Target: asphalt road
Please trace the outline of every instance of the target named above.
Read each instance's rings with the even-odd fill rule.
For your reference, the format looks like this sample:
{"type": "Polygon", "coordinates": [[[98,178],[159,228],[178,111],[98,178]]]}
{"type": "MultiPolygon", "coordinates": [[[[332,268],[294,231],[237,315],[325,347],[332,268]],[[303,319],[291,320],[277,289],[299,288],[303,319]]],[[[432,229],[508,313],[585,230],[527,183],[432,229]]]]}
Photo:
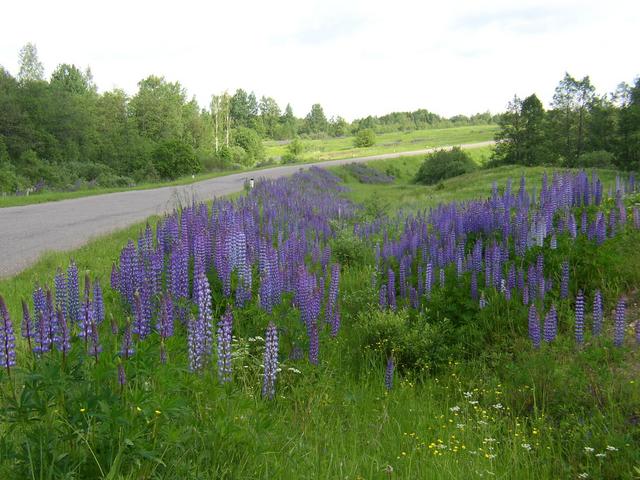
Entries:
{"type": "MultiPolygon", "coordinates": [[[[309,164],[280,166],[253,172],[244,172],[210,179],[183,186],[176,186],[145,190],[128,191],[18,207],[0,208],[0,278],[11,276],[34,264],[43,253],[50,250],[63,251],[78,248],[92,239],[142,221],[150,216],[172,211],[177,205],[196,200],[204,200],[233,193],[242,190],[245,180],[251,177],[260,178],[275,178],[289,175],[312,166],[326,167],[349,163],[430,153],[437,148],[313,163],[309,164]]],[[[492,141],[461,145],[468,148],[492,145],[492,141]]]]}

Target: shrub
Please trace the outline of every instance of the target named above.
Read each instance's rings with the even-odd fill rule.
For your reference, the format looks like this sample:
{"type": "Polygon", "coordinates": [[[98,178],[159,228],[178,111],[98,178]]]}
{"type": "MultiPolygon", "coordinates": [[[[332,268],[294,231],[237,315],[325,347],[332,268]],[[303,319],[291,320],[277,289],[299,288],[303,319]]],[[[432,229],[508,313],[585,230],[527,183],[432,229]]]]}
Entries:
{"type": "Polygon", "coordinates": [[[234,163],[239,163],[245,166],[251,166],[265,158],[264,148],[261,139],[255,130],[243,127],[238,127],[233,133],[233,142],[236,147],[240,147],[244,150],[245,154],[242,158],[242,161],[234,161],[234,163]]]}
{"type": "Polygon", "coordinates": [[[613,154],[607,151],[600,150],[582,154],[578,157],[576,167],[592,168],[612,168],[615,158],[613,154]]]}
{"type": "Polygon", "coordinates": [[[445,179],[464,174],[472,171],[476,169],[476,165],[468,154],[459,147],[454,147],[450,150],[439,150],[428,155],[419,169],[414,180],[418,183],[429,185],[435,184],[445,179]]]}
{"type": "Polygon", "coordinates": [[[154,166],[159,176],[164,179],[174,179],[184,175],[196,173],[200,170],[200,165],[198,161],[194,150],[192,146],[179,140],[170,140],[162,143],[157,146],[154,152],[153,157],[154,166]]]}
{"type": "Polygon", "coordinates": [[[282,163],[290,164],[291,163],[296,163],[299,159],[305,148],[304,143],[300,139],[296,138],[287,145],[286,150],[282,157],[282,163]]]}
{"type": "Polygon", "coordinates": [[[371,129],[363,129],[358,131],[354,139],[354,146],[358,148],[370,147],[375,145],[376,139],[375,132],[371,129]]]}

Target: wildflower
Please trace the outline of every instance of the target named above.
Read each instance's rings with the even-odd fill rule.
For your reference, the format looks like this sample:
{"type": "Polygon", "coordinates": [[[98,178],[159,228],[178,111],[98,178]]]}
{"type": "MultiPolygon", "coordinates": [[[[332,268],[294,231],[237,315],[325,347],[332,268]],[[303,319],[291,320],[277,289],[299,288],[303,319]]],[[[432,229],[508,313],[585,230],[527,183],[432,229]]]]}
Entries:
{"type": "Polygon", "coordinates": [[[576,296],[575,309],[575,334],[576,342],[580,345],[584,343],[584,297],[581,289],[576,296]]]}
{"type": "Polygon", "coordinates": [[[457,406],[451,407],[450,407],[449,411],[456,413],[454,412],[458,412],[460,411],[460,407],[456,405],[457,406]]]}
{"type": "Polygon", "coordinates": [[[618,448],[615,447],[610,445],[607,445],[606,448],[606,450],[611,451],[618,451],[618,448]]]}
{"type": "Polygon", "coordinates": [[[529,335],[533,345],[536,349],[540,347],[540,330],[539,319],[535,304],[532,303],[529,310],[529,314],[528,318],[529,324],[529,335]]]}
{"type": "Polygon", "coordinates": [[[266,332],[266,336],[264,358],[264,371],[262,392],[262,396],[272,400],[275,395],[275,386],[278,364],[278,333],[274,324],[270,322],[266,332]]]}
{"type": "Polygon", "coordinates": [[[521,447],[528,451],[530,451],[532,450],[532,446],[528,443],[524,443],[520,445],[523,446],[521,447]]]}
{"type": "Polygon", "coordinates": [[[593,453],[595,449],[591,447],[587,446],[585,446],[584,449],[585,453],[593,453]]]}
{"type": "Polygon", "coordinates": [[[393,386],[393,382],[395,366],[393,356],[388,356],[385,373],[385,386],[387,390],[391,390],[393,386]]]}
{"type": "Polygon", "coordinates": [[[602,298],[600,290],[596,290],[593,303],[593,335],[596,336],[600,334],[602,329],[603,315],[602,298]]]}
{"type": "Polygon", "coordinates": [[[10,368],[16,365],[15,340],[15,336],[12,322],[4,300],[2,296],[0,296],[0,365],[6,369],[8,375],[10,375],[10,368]]]}
{"type": "Polygon", "coordinates": [[[230,382],[232,373],[231,352],[232,327],[233,317],[230,307],[229,306],[218,324],[217,340],[218,366],[218,372],[219,378],[222,383],[230,382]]]}
{"type": "Polygon", "coordinates": [[[617,347],[621,347],[624,341],[625,327],[626,304],[626,300],[624,297],[619,300],[615,310],[614,329],[614,345],[617,347]]]}

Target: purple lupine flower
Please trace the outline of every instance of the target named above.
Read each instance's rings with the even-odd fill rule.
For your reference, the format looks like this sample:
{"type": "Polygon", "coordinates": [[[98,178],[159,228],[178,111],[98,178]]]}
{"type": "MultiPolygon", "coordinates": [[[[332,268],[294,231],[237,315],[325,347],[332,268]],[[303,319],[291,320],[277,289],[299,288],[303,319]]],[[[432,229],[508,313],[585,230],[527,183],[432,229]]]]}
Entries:
{"type": "Polygon", "coordinates": [[[50,351],[51,347],[51,339],[49,335],[49,331],[50,315],[47,308],[46,298],[43,289],[39,287],[34,291],[33,295],[35,322],[33,351],[39,355],[50,351]]]}
{"type": "Polygon", "coordinates": [[[172,336],[174,332],[173,317],[173,306],[170,297],[170,293],[166,293],[160,300],[160,311],[158,315],[156,327],[161,339],[160,349],[161,363],[165,364],[167,361],[167,356],[165,346],[166,339],[172,336]]]}
{"type": "Polygon", "coordinates": [[[540,347],[540,328],[539,317],[536,309],[535,304],[532,303],[529,309],[528,324],[529,336],[532,342],[534,348],[537,349],[540,347]]]}
{"type": "Polygon", "coordinates": [[[388,306],[387,299],[387,286],[388,285],[384,284],[380,286],[379,293],[379,305],[381,309],[382,310],[386,310],[388,306]]]}
{"type": "Polygon", "coordinates": [[[388,273],[388,287],[387,285],[388,304],[392,311],[395,311],[397,307],[396,303],[395,286],[395,275],[393,269],[389,268],[388,273]]]}
{"type": "Polygon", "coordinates": [[[67,317],[71,323],[79,322],[80,318],[79,282],[78,279],[78,269],[74,261],[72,261],[67,270],[66,289],[67,287],[67,317]]]}
{"type": "Polygon", "coordinates": [[[57,312],[57,324],[59,332],[56,343],[56,348],[63,354],[63,360],[71,349],[71,335],[67,319],[64,316],[62,310],[58,309],[57,312]]]}
{"type": "Polygon", "coordinates": [[[474,301],[478,299],[478,284],[477,273],[474,269],[471,274],[471,297],[474,301]]]}
{"type": "Polygon", "coordinates": [[[27,302],[23,298],[22,303],[23,317],[21,327],[21,333],[22,337],[26,339],[28,343],[29,350],[32,350],[32,339],[34,335],[34,326],[32,322],[27,302]]]}
{"type": "Polygon", "coordinates": [[[479,307],[480,309],[484,309],[487,305],[487,302],[485,298],[484,292],[481,292],[479,302],[479,307]]]}
{"type": "Polygon", "coordinates": [[[46,304],[47,306],[46,311],[49,317],[48,326],[48,332],[47,332],[51,345],[57,345],[60,340],[58,321],[56,313],[54,304],[53,295],[50,289],[47,289],[46,296],[46,304]]]}
{"type": "Polygon", "coordinates": [[[15,335],[12,322],[3,297],[0,295],[0,366],[6,369],[9,376],[11,367],[16,365],[15,340],[15,335]]]}
{"type": "Polygon", "coordinates": [[[584,343],[584,297],[581,289],[576,296],[575,309],[575,334],[576,342],[580,345],[584,343]]]}
{"type": "Polygon", "coordinates": [[[314,365],[318,365],[319,361],[319,331],[317,319],[313,318],[310,323],[307,327],[309,339],[309,362],[314,365]]]}
{"type": "Polygon", "coordinates": [[[119,352],[119,355],[126,360],[130,357],[135,353],[132,342],[132,329],[131,322],[127,319],[123,333],[122,340],[121,348],[119,352]]]}
{"type": "Polygon", "coordinates": [[[338,305],[340,270],[340,265],[336,263],[331,265],[331,279],[329,289],[329,293],[327,305],[325,309],[326,315],[325,313],[326,320],[331,326],[331,336],[334,337],[337,335],[340,324],[340,315],[338,305]]]}
{"type": "Polygon", "coordinates": [[[557,333],[557,313],[554,305],[552,305],[546,315],[544,320],[543,331],[543,338],[545,342],[551,342],[556,339],[557,333]]]}
{"type": "Polygon", "coordinates": [[[86,345],[88,346],[89,339],[91,334],[91,327],[94,315],[94,310],[90,299],[91,285],[89,275],[85,275],[84,295],[80,310],[80,316],[79,320],[80,328],[79,337],[84,339],[86,345]]]}
{"type": "Polygon", "coordinates": [[[619,347],[623,345],[625,333],[626,323],[626,300],[623,296],[617,304],[615,311],[614,326],[614,346],[619,347]]]}
{"type": "Polygon", "coordinates": [[[55,293],[55,299],[56,309],[60,309],[62,313],[65,318],[67,317],[67,283],[65,274],[59,269],[57,269],[54,279],[55,293]]]}
{"type": "Polygon", "coordinates": [[[562,264],[561,285],[560,288],[560,299],[564,299],[568,298],[569,288],[569,265],[568,261],[564,261],[562,264]]]}
{"type": "Polygon", "coordinates": [[[428,300],[430,297],[433,285],[433,266],[431,262],[429,262],[426,267],[425,280],[425,294],[428,300]]]}
{"type": "Polygon", "coordinates": [[[278,333],[274,324],[270,322],[266,332],[264,362],[264,369],[262,395],[264,398],[273,399],[275,395],[275,388],[278,365],[278,333]]]}
{"type": "Polygon", "coordinates": [[[226,383],[232,381],[232,357],[231,353],[232,343],[232,335],[233,315],[229,306],[218,324],[217,341],[218,367],[218,374],[221,383],[226,383]]]}
{"type": "Polygon", "coordinates": [[[132,330],[134,334],[138,335],[141,340],[145,338],[150,334],[151,330],[150,320],[147,311],[143,297],[140,291],[136,291],[134,296],[135,300],[134,311],[134,321],[132,330]]]}
{"type": "Polygon", "coordinates": [[[105,314],[104,301],[103,296],[102,289],[97,278],[96,278],[94,284],[93,295],[94,318],[97,325],[102,324],[105,318],[105,314]]]}
{"type": "Polygon", "coordinates": [[[90,355],[94,357],[97,364],[99,355],[102,351],[102,347],[99,341],[99,337],[98,326],[94,319],[92,318],[90,329],[90,344],[89,351],[90,355]]]}
{"type": "Polygon", "coordinates": [[[188,335],[189,341],[189,355],[191,370],[196,371],[200,370],[204,367],[211,355],[212,345],[212,325],[211,294],[208,279],[202,272],[196,280],[195,287],[195,296],[198,307],[198,318],[192,318],[190,322],[188,335]]]}
{"type": "Polygon", "coordinates": [[[385,380],[384,378],[385,388],[390,391],[393,387],[393,383],[395,366],[393,357],[389,356],[387,359],[385,374],[385,380]]]}
{"type": "Polygon", "coordinates": [[[544,258],[542,254],[539,254],[537,258],[536,265],[536,273],[538,284],[538,295],[541,300],[544,300],[545,294],[546,293],[544,271],[544,258]]]}
{"type": "Polygon", "coordinates": [[[600,335],[602,329],[603,317],[603,313],[602,298],[600,290],[596,290],[593,303],[593,335],[595,336],[600,335]]]}

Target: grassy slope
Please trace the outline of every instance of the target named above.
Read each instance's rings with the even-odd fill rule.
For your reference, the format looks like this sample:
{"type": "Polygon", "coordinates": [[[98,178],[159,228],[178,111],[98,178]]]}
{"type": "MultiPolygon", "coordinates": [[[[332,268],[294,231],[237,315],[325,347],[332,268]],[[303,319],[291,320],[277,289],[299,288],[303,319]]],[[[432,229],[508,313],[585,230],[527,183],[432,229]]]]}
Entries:
{"type": "MultiPolygon", "coordinates": [[[[497,125],[487,125],[483,126],[471,126],[440,129],[433,129],[408,132],[397,132],[378,135],[376,139],[376,145],[366,148],[353,148],[353,137],[348,137],[314,140],[305,140],[306,150],[302,155],[303,160],[325,160],[346,158],[415,150],[448,145],[454,145],[492,140],[497,129],[497,125]]],[[[286,151],[286,145],[281,142],[265,142],[267,157],[281,157],[286,151]]]]}
{"type": "MultiPolygon", "coordinates": [[[[486,358],[473,361],[452,358],[448,367],[435,377],[396,379],[396,388],[388,395],[382,386],[383,368],[379,353],[358,350],[360,331],[354,315],[376,296],[368,286],[372,270],[356,266],[344,270],[342,284],[344,330],[336,341],[321,338],[321,367],[313,368],[304,361],[293,364],[287,360],[280,377],[278,401],[271,403],[259,400],[259,370],[239,371],[233,386],[220,387],[212,370],[201,378],[185,372],[186,357],[183,343],[170,345],[170,364],[159,367],[157,345],[148,347],[134,356],[126,399],[107,398],[115,383],[115,371],[103,364],[92,369],[85,365],[90,382],[76,383],[56,376],[57,366],[42,367],[60,387],[66,410],[58,412],[62,401],[52,398],[45,415],[35,410],[29,424],[14,424],[9,444],[0,446],[0,472],[10,479],[15,460],[26,463],[37,478],[70,463],[98,476],[122,473],[132,479],[157,474],[165,478],[349,478],[470,478],[493,476],[518,479],[575,478],[576,473],[586,471],[595,479],[616,472],[625,479],[633,464],[640,461],[631,446],[638,438],[622,427],[629,412],[610,404],[626,397],[625,406],[639,397],[631,378],[617,371],[624,353],[603,347],[576,353],[571,341],[561,341],[555,349],[533,353],[525,339],[516,341],[511,351],[486,351],[486,358]],[[586,420],[572,388],[596,387],[604,403],[600,414],[586,420]],[[582,452],[586,445],[603,452],[608,443],[620,449],[601,460],[582,452]],[[564,399],[565,421],[556,422],[557,400],[564,399]],[[479,403],[472,406],[462,393],[470,390],[479,403]],[[31,444],[30,456],[18,447],[31,444]],[[288,366],[296,366],[302,373],[289,373],[288,366]],[[588,375],[593,384],[579,384],[588,375]],[[521,445],[531,445],[531,453],[521,445]]],[[[504,168],[494,171],[482,171],[445,182],[445,190],[408,185],[411,169],[408,162],[398,183],[388,187],[351,184],[353,199],[369,201],[378,196],[392,208],[433,205],[438,201],[486,194],[494,180],[500,184],[510,175],[515,181],[523,170],[528,177],[539,178],[541,169],[504,168]]],[[[137,235],[142,224],[96,241],[75,252],[50,255],[17,277],[0,282],[0,293],[8,297],[14,318],[18,318],[19,297],[29,295],[34,281],[50,281],[57,265],[66,265],[70,257],[100,277],[104,286],[108,285],[109,267],[128,237],[137,235]]],[[[621,239],[606,243],[611,269],[623,266],[640,273],[640,261],[632,253],[632,244],[621,239]]],[[[257,311],[236,314],[237,335],[247,339],[253,327],[267,321],[257,311]]],[[[106,293],[107,310],[120,319],[124,315],[112,293],[106,293]]],[[[276,312],[279,323],[291,321],[290,311],[276,312]]]]}

